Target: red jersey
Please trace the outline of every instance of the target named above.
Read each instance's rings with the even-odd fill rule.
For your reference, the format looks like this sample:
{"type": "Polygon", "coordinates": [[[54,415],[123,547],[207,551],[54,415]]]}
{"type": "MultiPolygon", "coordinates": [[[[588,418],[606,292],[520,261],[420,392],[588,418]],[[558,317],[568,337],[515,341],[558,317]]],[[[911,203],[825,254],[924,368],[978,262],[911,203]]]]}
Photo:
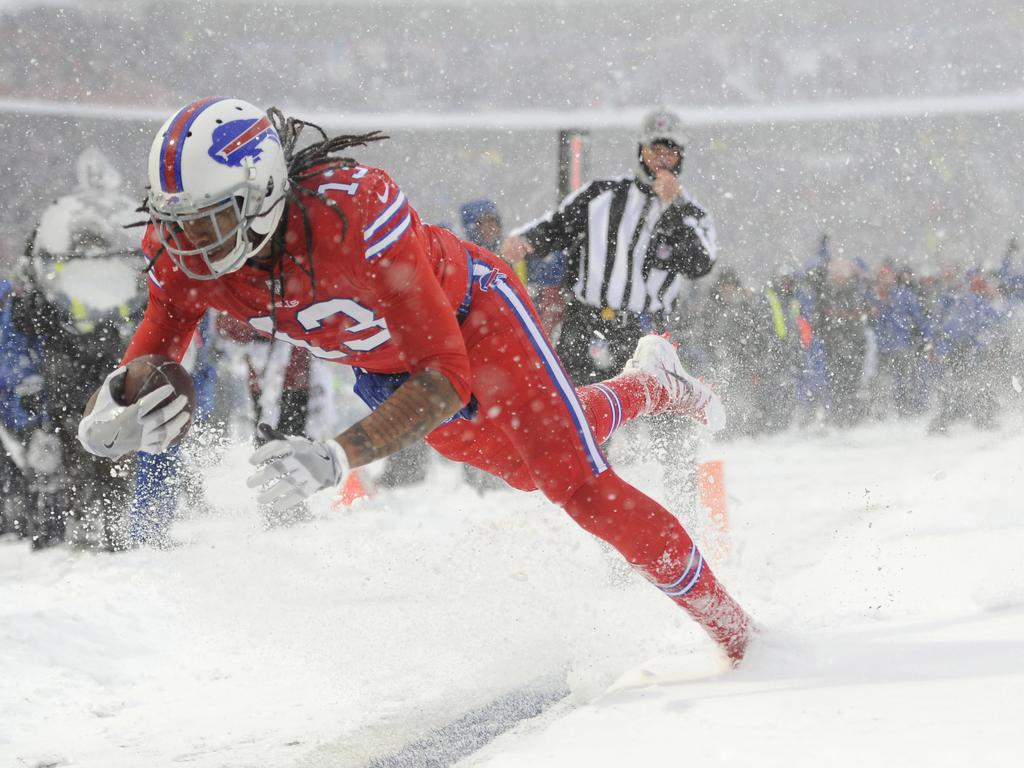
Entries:
{"type": "Polygon", "coordinates": [[[282,285],[272,286],[270,267],[252,258],[240,269],[211,281],[191,280],[163,252],[151,225],[142,244],[150,258],[160,253],[150,274],[149,301],[144,318],[126,353],[125,361],[154,352],[180,359],[196,325],[209,307],[248,323],[256,331],[308,349],[315,356],[381,373],[417,372],[432,368],[443,373],[466,403],[470,396],[470,365],[457,314],[468,309],[470,272],[467,245],[447,230],[423,224],[394,181],[381,169],[358,165],[351,168],[325,170],[301,182],[302,187],[321,194],[330,204],[298,191],[310,226],[308,236],[299,204],[289,205],[282,285]]]}

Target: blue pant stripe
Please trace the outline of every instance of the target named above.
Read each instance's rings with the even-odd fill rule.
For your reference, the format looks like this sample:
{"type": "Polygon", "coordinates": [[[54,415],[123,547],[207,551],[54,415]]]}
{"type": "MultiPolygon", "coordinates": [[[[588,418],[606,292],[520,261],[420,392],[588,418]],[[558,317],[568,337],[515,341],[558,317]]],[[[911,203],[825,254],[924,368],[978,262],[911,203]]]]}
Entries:
{"type": "Polygon", "coordinates": [[[497,290],[514,312],[527,333],[572,417],[578,434],[585,449],[594,474],[598,475],[608,469],[608,465],[597,444],[573,387],[542,331],[538,328],[530,313],[514,290],[499,278],[492,286],[497,290]]]}
{"type": "Polygon", "coordinates": [[[609,403],[612,414],[612,423],[609,433],[613,432],[621,425],[622,419],[622,409],[621,402],[615,392],[601,382],[594,385],[598,390],[604,394],[609,403]]]}
{"type": "Polygon", "coordinates": [[[694,565],[695,559],[700,554],[695,543],[691,543],[691,550],[689,556],[688,562],[681,575],[675,582],[667,584],[657,584],[658,588],[664,590],[672,590],[679,586],[687,577],[694,565]]]}
{"type": "Polygon", "coordinates": [[[684,596],[693,589],[701,575],[704,563],[702,555],[698,554],[698,561],[696,570],[691,580],[680,590],[672,592],[665,592],[666,595],[670,597],[677,597],[684,596]]]}
{"type": "Polygon", "coordinates": [[[692,563],[692,552],[689,563],[680,578],[671,586],[663,585],[657,585],[660,590],[670,597],[681,597],[690,591],[700,579],[700,574],[703,569],[703,557],[694,545],[693,550],[696,554],[696,565],[692,569],[692,576],[688,582],[680,589],[676,589],[690,573],[692,563]]]}
{"type": "Polygon", "coordinates": [[[668,584],[656,584],[669,597],[678,597],[687,594],[693,587],[699,579],[703,568],[703,557],[695,543],[692,543],[688,562],[678,579],[668,584]],[[682,588],[678,589],[685,581],[687,582],[682,588]]]}

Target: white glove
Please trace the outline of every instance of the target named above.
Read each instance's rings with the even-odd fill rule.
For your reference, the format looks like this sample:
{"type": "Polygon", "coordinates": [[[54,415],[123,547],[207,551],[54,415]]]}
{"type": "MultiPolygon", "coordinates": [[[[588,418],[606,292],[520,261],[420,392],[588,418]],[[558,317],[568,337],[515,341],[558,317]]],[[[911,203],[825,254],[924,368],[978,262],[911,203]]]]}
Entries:
{"type": "Polygon", "coordinates": [[[273,511],[280,512],[289,509],[321,489],[338,486],[350,468],[343,448],[335,440],[315,441],[301,436],[286,436],[262,423],[259,428],[262,434],[271,439],[250,457],[250,464],[263,467],[248,478],[247,485],[251,488],[263,487],[257,497],[260,504],[270,505],[273,511]]]}
{"type": "Polygon", "coordinates": [[[164,400],[174,394],[173,386],[163,385],[130,406],[121,405],[114,399],[114,391],[121,391],[126,368],[122,366],[109,374],[102,385],[93,410],[79,422],[78,439],[89,453],[109,458],[118,458],[131,451],[145,451],[151,453],[161,453],[166,450],[191,417],[184,410],[188,402],[185,395],[179,395],[166,405],[159,407],[164,400]]]}

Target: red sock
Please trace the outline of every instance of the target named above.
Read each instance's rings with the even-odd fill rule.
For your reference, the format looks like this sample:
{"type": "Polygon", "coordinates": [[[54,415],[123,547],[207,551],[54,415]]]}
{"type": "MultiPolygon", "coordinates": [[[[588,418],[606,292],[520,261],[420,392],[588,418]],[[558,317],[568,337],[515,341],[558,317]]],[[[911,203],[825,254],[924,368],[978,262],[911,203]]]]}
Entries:
{"type": "Polygon", "coordinates": [[[602,382],[577,388],[576,393],[585,410],[587,417],[598,443],[603,443],[623,424],[638,416],[657,412],[665,406],[668,396],[655,377],[643,372],[633,371],[602,382]]]}
{"type": "Polygon", "coordinates": [[[583,485],[565,505],[565,509],[581,527],[615,547],[628,561],[638,568],[662,591],[690,614],[736,663],[742,658],[749,636],[749,618],[717,580],[690,536],[674,516],[653,500],[608,470],[583,485]]]}

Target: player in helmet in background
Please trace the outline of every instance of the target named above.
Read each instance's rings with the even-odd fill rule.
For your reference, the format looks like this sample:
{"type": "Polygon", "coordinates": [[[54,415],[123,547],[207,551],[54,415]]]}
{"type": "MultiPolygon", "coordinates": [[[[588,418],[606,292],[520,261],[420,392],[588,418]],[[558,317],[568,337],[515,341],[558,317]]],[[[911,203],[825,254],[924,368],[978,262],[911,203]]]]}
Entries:
{"type": "MultiPolygon", "coordinates": [[[[109,549],[161,542],[174,512],[180,463],[176,452],[157,455],[140,453],[137,459],[120,462],[114,470],[83,450],[73,436],[84,401],[81,382],[104,374],[115,364],[143,312],[146,261],[138,245],[138,236],[125,227],[138,222],[138,203],[121,192],[121,175],[97,148],[88,148],[77,158],[77,188],[46,207],[27,245],[15,291],[5,303],[0,328],[0,363],[6,372],[1,383],[5,403],[2,426],[9,455],[15,457],[20,477],[9,481],[18,492],[9,494],[4,527],[29,538],[36,549],[63,541],[76,545],[109,549]]],[[[212,367],[206,365],[197,375],[200,403],[210,403],[212,367]]],[[[192,357],[203,359],[201,348],[192,357]]]]}
{"type": "MultiPolygon", "coordinates": [[[[374,410],[333,440],[315,440],[264,429],[270,440],[249,459],[258,469],[249,480],[260,501],[286,509],[322,489],[337,486],[348,472],[424,439],[445,456],[489,471],[520,490],[540,490],[588,531],[608,542],[700,623],[734,661],[741,659],[749,637],[748,617],[716,579],[688,534],[665,509],[618,477],[597,446],[622,423],[643,414],[674,410],[711,424],[722,416],[712,393],[684,372],[670,344],[653,335],[642,340],[621,376],[575,391],[563,371],[521,282],[500,258],[438,227],[423,224],[397,184],[385,171],[335,156],[337,152],[378,139],[377,135],[326,137],[299,150],[299,133],[310,125],[235,99],[202,99],[177,112],[160,129],[149,155],[151,224],[143,244],[153,259],[149,305],[123,360],[154,352],[179,359],[196,324],[209,307],[226,312],[271,336],[309,350],[313,355],[353,366],[357,374],[356,390],[374,410]]],[[[183,399],[149,414],[101,396],[79,425],[79,439],[91,452],[115,457],[138,448],[143,439],[169,441],[181,425],[183,399]]],[[[111,390],[124,372],[118,368],[100,386],[111,390]]]]}
{"type": "Polygon", "coordinates": [[[135,236],[123,228],[137,219],[137,203],[120,192],[120,175],[96,148],[83,151],[77,162],[77,188],[46,207],[29,241],[3,323],[3,354],[13,362],[13,379],[7,383],[8,396],[14,398],[4,427],[25,448],[18,462],[26,480],[20,533],[30,537],[37,548],[57,543],[67,536],[78,543],[109,544],[111,521],[121,519],[131,496],[130,462],[121,463],[113,470],[81,449],[74,439],[77,417],[86,399],[80,384],[110,369],[142,312],[144,264],[135,236]]]}

